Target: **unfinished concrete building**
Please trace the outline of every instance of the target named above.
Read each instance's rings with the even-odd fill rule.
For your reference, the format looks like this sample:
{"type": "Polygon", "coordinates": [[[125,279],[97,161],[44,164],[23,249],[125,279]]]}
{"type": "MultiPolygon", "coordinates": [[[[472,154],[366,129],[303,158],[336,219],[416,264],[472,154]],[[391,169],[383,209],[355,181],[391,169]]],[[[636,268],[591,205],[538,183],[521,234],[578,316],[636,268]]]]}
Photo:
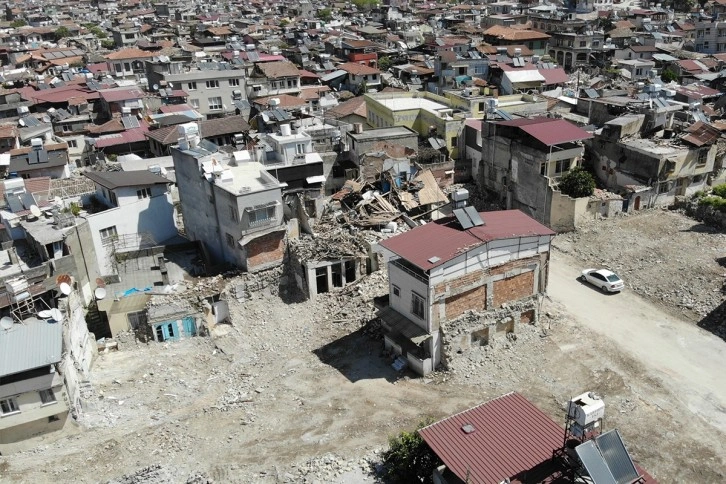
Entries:
{"type": "Polygon", "coordinates": [[[425,376],[446,360],[444,350],[455,352],[476,345],[484,345],[498,333],[516,332],[517,325],[538,322],[537,296],[546,291],[550,248],[554,232],[518,210],[477,213],[472,206],[455,210],[456,216],[436,220],[379,243],[388,257],[389,295],[387,300],[378,305],[384,333],[385,348],[397,354],[415,372],[425,376]],[[475,317],[464,316],[471,311],[477,313],[475,317]]]}

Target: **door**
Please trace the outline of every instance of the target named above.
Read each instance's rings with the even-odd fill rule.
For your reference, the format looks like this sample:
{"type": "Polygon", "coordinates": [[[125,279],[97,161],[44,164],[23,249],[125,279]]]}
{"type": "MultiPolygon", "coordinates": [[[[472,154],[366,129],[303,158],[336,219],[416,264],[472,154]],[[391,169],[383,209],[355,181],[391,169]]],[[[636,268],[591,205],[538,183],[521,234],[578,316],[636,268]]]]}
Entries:
{"type": "Polygon", "coordinates": [[[634,210],[640,210],[640,196],[636,196],[635,200],[634,201],[634,210]]]}
{"type": "Polygon", "coordinates": [[[196,334],[196,327],[195,322],[193,317],[185,317],[183,320],[183,325],[184,331],[186,336],[195,336],[196,334]]]}

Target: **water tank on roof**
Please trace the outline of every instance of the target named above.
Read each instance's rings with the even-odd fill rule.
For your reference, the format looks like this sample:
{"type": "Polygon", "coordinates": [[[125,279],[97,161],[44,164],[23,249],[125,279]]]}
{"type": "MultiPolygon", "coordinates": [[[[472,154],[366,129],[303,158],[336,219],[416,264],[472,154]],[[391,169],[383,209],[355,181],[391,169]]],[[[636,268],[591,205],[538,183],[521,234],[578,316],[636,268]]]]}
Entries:
{"type": "Polygon", "coordinates": [[[189,123],[185,123],[178,126],[178,131],[179,135],[183,137],[188,136],[194,136],[198,135],[199,129],[198,124],[191,122],[189,123]]]}
{"type": "Polygon", "coordinates": [[[582,427],[586,427],[604,417],[604,401],[599,397],[591,392],[588,392],[573,398],[568,403],[568,416],[582,427]]]}
{"type": "Polygon", "coordinates": [[[268,105],[272,108],[276,107],[280,105],[280,101],[279,98],[272,98],[268,100],[268,105]]]}

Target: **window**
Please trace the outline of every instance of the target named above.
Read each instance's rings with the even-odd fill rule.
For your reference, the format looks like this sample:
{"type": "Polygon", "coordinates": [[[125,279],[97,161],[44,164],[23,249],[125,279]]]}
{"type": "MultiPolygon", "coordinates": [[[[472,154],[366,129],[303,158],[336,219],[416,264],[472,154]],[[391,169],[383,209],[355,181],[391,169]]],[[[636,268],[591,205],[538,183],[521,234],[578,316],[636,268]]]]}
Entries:
{"type": "Polygon", "coordinates": [[[234,87],[240,86],[239,85],[239,79],[229,79],[229,86],[234,87]]]}
{"type": "Polygon", "coordinates": [[[219,81],[217,80],[209,80],[207,81],[206,82],[206,87],[210,89],[219,88],[219,81]]]}
{"type": "Polygon", "coordinates": [[[698,153],[697,161],[697,165],[701,166],[706,164],[707,162],[709,149],[700,149],[698,153]]]}
{"type": "Polygon", "coordinates": [[[131,64],[129,63],[124,63],[124,70],[127,71],[127,72],[132,70],[131,68],[131,64]]]}
{"type": "Polygon", "coordinates": [[[197,83],[195,82],[190,82],[186,85],[188,86],[188,90],[197,90],[197,83]]]}
{"type": "Polygon", "coordinates": [[[208,106],[210,110],[221,110],[222,108],[222,98],[220,97],[211,97],[213,98],[208,98],[208,106]]]}
{"type": "Polygon", "coordinates": [[[419,318],[424,319],[425,310],[424,307],[424,301],[425,301],[423,297],[413,292],[412,295],[412,302],[411,313],[419,318]]]}
{"type": "Polygon", "coordinates": [[[299,144],[296,144],[296,154],[305,154],[305,144],[301,143],[297,143],[299,144]]]}
{"type": "Polygon", "coordinates": [[[397,286],[394,285],[392,286],[393,290],[393,295],[396,297],[400,297],[400,288],[397,286]]]}
{"type": "Polygon", "coordinates": [[[200,106],[199,99],[190,99],[190,105],[195,109],[199,109],[199,104],[200,106]]]}
{"type": "Polygon", "coordinates": [[[563,160],[560,160],[556,161],[556,165],[555,174],[561,174],[567,172],[570,168],[571,160],[567,159],[563,160]]]}
{"type": "Polygon", "coordinates": [[[261,225],[272,221],[275,217],[275,206],[269,206],[249,211],[249,220],[250,226],[261,225]]]}
{"type": "Polygon", "coordinates": [[[592,47],[595,48],[599,47],[599,42],[600,44],[599,40],[593,40],[592,43],[592,47]]]}
{"type": "Polygon", "coordinates": [[[287,87],[290,88],[295,88],[297,87],[297,83],[295,79],[288,79],[287,82],[287,87]]]}
{"type": "Polygon", "coordinates": [[[451,138],[451,144],[454,148],[455,147],[458,145],[458,138],[459,137],[455,136],[451,138]]]}
{"type": "Polygon", "coordinates": [[[67,143],[70,148],[77,148],[78,146],[77,140],[67,140],[67,143]]]}
{"type": "Polygon", "coordinates": [[[116,237],[117,235],[117,231],[116,226],[110,226],[99,231],[101,239],[107,239],[111,237],[116,237]]]}
{"type": "Polygon", "coordinates": [[[225,235],[227,245],[231,248],[234,248],[235,244],[235,242],[234,238],[231,234],[227,233],[225,235]]]}
{"type": "Polygon", "coordinates": [[[579,42],[579,47],[586,47],[586,41],[582,40],[580,41],[579,42]]]}
{"type": "Polygon", "coordinates": [[[139,328],[143,328],[147,323],[147,313],[144,309],[143,311],[139,311],[135,312],[127,313],[127,319],[131,328],[135,330],[139,328]]]}
{"type": "Polygon", "coordinates": [[[262,87],[258,85],[257,86],[253,86],[253,91],[256,93],[261,91],[262,87]]]}
{"type": "Polygon", "coordinates": [[[38,392],[40,396],[42,404],[44,405],[54,403],[56,402],[56,398],[52,389],[48,389],[44,390],[41,390],[38,392]]]}
{"type": "Polygon", "coordinates": [[[237,208],[231,205],[228,205],[229,216],[230,218],[233,222],[237,222],[238,221],[238,217],[237,208]]]}
{"type": "Polygon", "coordinates": [[[666,193],[670,191],[671,187],[669,182],[663,182],[665,183],[660,183],[658,186],[658,193],[666,193]]]}
{"type": "Polygon", "coordinates": [[[137,195],[138,199],[150,198],[151,196],[151,191],[150,187],[146,187],[139,190],[137,190],[137,195]]]}
{"type": "Polygon", "coordinates": [[[19,412],[19,408],[15,399],[16,398],[8,398],[0,401],[0,414],[5,415],[14,413],[19,412]]]}
{"type": "Polygon", "coordinates": [[[64,133],[67,132],[71,132],[72,130],[72,126],[68,124],[63,124],[62,126],[62,130],[64,133]]]}

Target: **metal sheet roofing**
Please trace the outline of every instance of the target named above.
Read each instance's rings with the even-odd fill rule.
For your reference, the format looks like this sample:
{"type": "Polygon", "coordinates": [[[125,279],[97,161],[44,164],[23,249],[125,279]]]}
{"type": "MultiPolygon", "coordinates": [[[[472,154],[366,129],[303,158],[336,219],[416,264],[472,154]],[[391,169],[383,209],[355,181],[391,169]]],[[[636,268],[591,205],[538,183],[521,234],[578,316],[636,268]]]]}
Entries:
{"type": "Polygon", "coordinates": [[[57,363],[61,360],[62,348],[62,323],[47,323],[43,321],[25,321],[24,324],[15,324],[8,330],[0,330],[0,377],[57,363]]]}
{"type": "Polygon", "coordinates": [[[592,138],[592,134],[565,120],[539,117],[540,118],[526,118],[509,121],[505,121],[497,124],[505,126],[514,126],[518,127],[537,140],[548,146],[579,141],[592,138]]]}
{"type": "Polygon", "coordinates": [[[110,189],[115,189],[119,187],[128,187],[145,186],[170,183],[168,180],[147,170],[138,170],[132,171],[98,172],[90,171],[83,172],[85,176],[93,181],[97,184],[110,189]]]}
{"type": "Polygon", "coordinates": [[[532,236],[552,236],[556,233],[519,210],[506,210],[502,211],[480,212],[480,216],[486,224],[463,231],[454,217],[449,217],[417,227],[397,236],[381,241],[380,245],[425,271],[437,267],[469,250],[494,240],[532,236]],[[433,263],[428,260],[438,256],[438,261],[433,263]]]}
{"type": "Polygon", "coordinates": [[[517,476],[533,469],[552,458],[553,450],[562,447],[564,430],[532,403],[518,393],[510,393],[450,417],[419,430],[419,434],[455,475],[464,481],[481,484],[500,483],[508,479],[517,480],[517,476]],[[474,428],[468,433],[462,429],[466,424],[474,428]]]}

